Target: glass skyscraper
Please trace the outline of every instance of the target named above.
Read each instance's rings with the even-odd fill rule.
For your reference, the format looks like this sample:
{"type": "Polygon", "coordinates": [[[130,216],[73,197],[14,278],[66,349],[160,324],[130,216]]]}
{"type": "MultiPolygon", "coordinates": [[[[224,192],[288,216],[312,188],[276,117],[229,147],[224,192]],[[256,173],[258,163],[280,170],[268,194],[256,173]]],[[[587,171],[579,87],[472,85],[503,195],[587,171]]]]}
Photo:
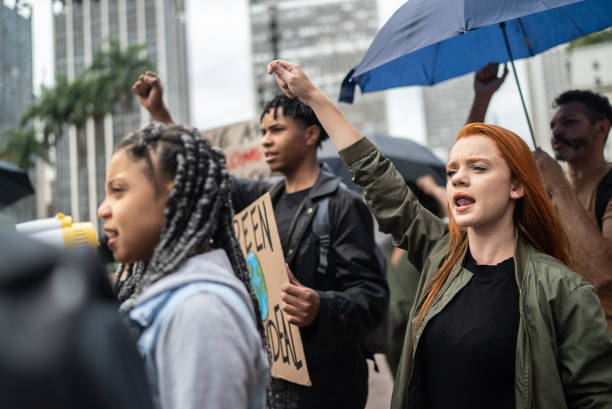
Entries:
{"type": "MultiPolygon", "coordinates": [[[[333,100],[337,101],[342,81],[352,67],[359,62],[378,31],[377,0],[249,0],[251,32],[251,42],[256,104],[259,107],[280,91],[273,78],[266,73],[266,65],[275,57],[299,63],[316,85],[320,88],[333,100]]],[[[358,96],[353,104],[339,104],[339,108],[360,131],[367,135],[377,132],[387,133],[386,99],[383,93],[372,93],[358,96]]]]}

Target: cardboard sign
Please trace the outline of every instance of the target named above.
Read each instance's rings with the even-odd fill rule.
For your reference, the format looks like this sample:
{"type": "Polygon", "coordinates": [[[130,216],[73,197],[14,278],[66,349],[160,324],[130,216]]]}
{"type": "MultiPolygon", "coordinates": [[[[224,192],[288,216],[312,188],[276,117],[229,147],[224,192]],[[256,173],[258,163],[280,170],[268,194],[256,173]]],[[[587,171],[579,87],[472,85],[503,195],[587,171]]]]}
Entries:
{"type": "Polygon", "coordinates": [[[264,159],[261,148],[260,139],[259,124],[256,120],[251,120],[209,130],[202,132],[203,137],[210,141],[212,145],[221,148],[224,152],[226,156],[228,170],[235,176],[250,179],[261,179],[268,178],[270,174],[270,170],[264,159]]]}
{"type": "Polygon", "coordinates": [[[298,327],[288,323],[281,307],[281,289],[282,285],[289,282],[279,236],[269,193],[266,193],[241,212],[234,217],[233,224],[234,230],[245,256],[253,287],[259,301],[262,318],[271,349],[273,361],[271,367],[272,376],[307,386],[311,385],[300,334],[298,327]]]}

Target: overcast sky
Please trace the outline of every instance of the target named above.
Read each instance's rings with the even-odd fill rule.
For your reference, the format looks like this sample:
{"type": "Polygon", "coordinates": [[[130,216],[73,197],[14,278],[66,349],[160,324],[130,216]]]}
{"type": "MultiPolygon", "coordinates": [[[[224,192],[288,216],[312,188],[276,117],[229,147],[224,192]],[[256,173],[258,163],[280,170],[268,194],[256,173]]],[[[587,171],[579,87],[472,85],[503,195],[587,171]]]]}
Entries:
{"type": "MultiPolygon", "coordinates": [[[[255,114],[252,80],[247,0],[231,0],[215,1],[187,0],[187,17],[191,95],[191,109],[192,125],[205,129],[253,118],[255,114]]],[[[389,127],[391,135],[409,137],[422,143],[426,142],[423,111],[419,87],[407,87],[386,92],[389,111],[389,127]]],[[[33,18],[34,78],[35,92],[42,83],[51,83],[53,77],[52,0],[29,0],[34,7],[33,18]]],[[[514,82],[509,77],[496,96],[489,111],[488,119],[526,136],[528,131],[514,82]]],[[[378,0],[381,26],[405,0],[378,0]]],[[[522,65],[518,62],[519,78],[522,72],[522,65]]],[[[520,79],[526,89],[526,80],[520,79]]]]}

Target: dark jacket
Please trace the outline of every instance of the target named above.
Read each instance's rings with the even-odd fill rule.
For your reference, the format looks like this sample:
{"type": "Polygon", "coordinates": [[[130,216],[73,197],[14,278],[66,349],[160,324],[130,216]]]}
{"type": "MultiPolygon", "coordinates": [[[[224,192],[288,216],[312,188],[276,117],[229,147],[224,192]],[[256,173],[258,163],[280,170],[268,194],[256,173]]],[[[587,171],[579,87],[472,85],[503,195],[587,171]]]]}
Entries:
{"type": "MultiPolygon", "coordinates": [[[[381,323],[388,301],[388,289],[384,275],[376,259],[372,217],[364,202],[355,194],[342,185],[337,177],[322,170],[316,182],[294,216],[290,228],[288,245],[284,243],[283,248],[285,259],[295,276],[303,285],[317,290],[320,296],[320,308],[318,318],[310,325],[300,329],[313,388],[304,388],[305,400],[317,407],[357,407],[361,405],[343,405],[343,399],[347,401],[347,394],[357,394],[367,380],[367,371],[364,354],[359,343],[359,337],[381,323]],[[311,222],[317,210],[317,200],[329,196],[330,232],[331,243],[329,251],[327,272],[323,274],[317,272],[319,261],[319,240],[312,231],[311,222]],[[335,401],[331,389],[339,400],[335,401]]],[[[274,205],[285,191],[284,179],[275,184],[267,182],[234,179],[235,184],[232,197],[234,209],[238,212],[263,194],[269,191],[274,205]]]]}
{"type": "Polygon", "coordinates": [[[135,345],[117,311],[117,303],[104,270],[98,263],[90,249],[74,249],[65,252],[47,246],[0,226],[0,335],[0,408],[27,409],[43,408],[50,409],[153,409],[143,365],[135,345]]]}
{"type": "MultiPolygon", "coordinates": [[[[612,408],[612,336],[608,332],[604,314],[593,286],[556,259],[536,251],[517,230],[514,254],[516,280],[519,291],[519,304],[520,318],[516,352],[515,377],[516,408],[612,408]]],[[[381,230],[393,235],[394,244],[405,249],[409,259],[422,274],[415,299],[422,300],[424,284],[433,277],[446,254],[448,242],[448,226],[420,205],[393,165],[371,142],[364,138],[339,153],[358,184],[364,188],[366,199],[377,217],[381,230]]],[[[408,325],[405,341],[414,337],[414,343],[405,342],[395,382],[391,408],[424,408],[422,397],[420,360],[415,359],[421,335],[428,324],[471,279],[472,273],[462,266],[465,251],[450,272],[440,292],[433,301],[416,335],[408,325]]],[[[416,311],[411,311],[411,323],[416,311]]]]}

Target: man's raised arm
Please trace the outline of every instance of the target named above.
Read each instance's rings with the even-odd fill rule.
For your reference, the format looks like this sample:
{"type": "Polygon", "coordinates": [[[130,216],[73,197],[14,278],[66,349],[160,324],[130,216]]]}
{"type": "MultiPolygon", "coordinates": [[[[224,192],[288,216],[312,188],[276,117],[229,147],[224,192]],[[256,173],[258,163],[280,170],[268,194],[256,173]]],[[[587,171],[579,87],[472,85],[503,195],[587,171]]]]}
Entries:
{"type": "Polygon", "coordinates": [[[538,149],[533,153],[537,162],[545,185],[562,223],[570,239],[576,268],[580,274],[592,282],[597,289],[608,288],[612,285],[612,220],[605,220],[601,231],[589,215],[579,200],[576,192],[566,179],[560,166],[555,160],[542,150],[538,149]]]}
{"type": "Polygon", "coordinates": [[[504,71],[501,77],[497,77],[499,64],[495,62],[491,62],[476,73],[474,80],[474,89],[475,93],[474,98],[470,112],[466,121],[466,124],[476,122],[484,122],[485,116],[490,102],[493,95],[499,88],[504,81],[508,71],[507,66],[504,67],[504,71]]]}
{"type": "Polygon", "coordinates": [[[133,93],[137,95],[141,105],[149,111],[155,121],[167,124],[172,124],[173,122],[172,118],[163,101],[163,90],[160,79],[158,77],[153,71],[147,71],[147,72],[139,76],[139,78],[132,87],[133,93]]]}

